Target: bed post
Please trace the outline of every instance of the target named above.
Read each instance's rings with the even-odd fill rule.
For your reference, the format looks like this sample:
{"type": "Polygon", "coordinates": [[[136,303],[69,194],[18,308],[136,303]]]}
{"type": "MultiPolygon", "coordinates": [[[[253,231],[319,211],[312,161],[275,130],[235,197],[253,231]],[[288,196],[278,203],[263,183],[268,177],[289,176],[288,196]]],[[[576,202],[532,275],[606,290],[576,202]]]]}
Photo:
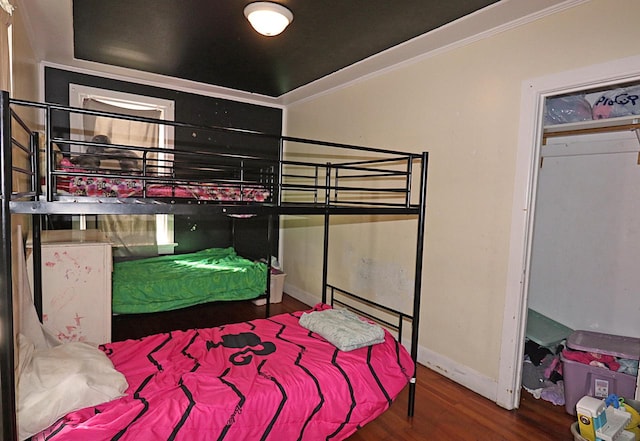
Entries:
{"type": "MultiPolygon", "coordinates": [[[[322,295],[321,300],[323,304],[327,304],[327,300],[328,262],[329,231],[330,219],[329,213],[325,213],[324,218],[324,228],[323,251],[323,260],[322,283],[322,295]]],[[[331,300],[333,303],[333,295],[331,300]]]]}
{"type": "Polygon", "coordinates": [[[270,311],[271,295],[273,294],[271,291],[271,258],[273,250],[273,213],[269,212],[268,216],[267,227],[267,252],[266,261],[267,265],[266,288],[266,305],[265,314],[267,318],[271,316],[270,311]]]}
{"type": "Polygon", "coordinates": [[[1,171],[0,182],[2,197],[2,205],[0,209],[0,215],[2,242],[0,256],[0,271],[2,296],[0,302],[0,378],[2,417],[1,438],[8,441],[17,439],[16,407],[15,402],[15,375],[14,366],[12,280],[11,257],[11,215],[9,202],[11,197],[12,185],[11,173],[12,167],[11,117],[8,92],[1,90],[0,101],[0,131],[1,171]]]}
{"type": "MultiPolygon", "coordinates": [[[[38,318],[42,323],[43,317],[42,291],[41,246],[41,239],[42,221],[43,215],[39,214],[35,214],[31,216],[32,222],[32,227],[31,231],[32,239],[32,248],[31,248],[33,267],[33,292],[32,292],[34,304],[38,318]]],[[[31,165],[31,169],[34,170],[31,181],[31,187],[34,192],[36,198],[40,198],[41,192],[40,177],[42,173],[40,169],[40,153],[39,149],[40,143],[39,134],[35,132],[30,136],[31,165]]],[[[47,169],[48,169],[53,166],[48,164],[47,169]]],[[[47,128],[51,125],[47,123],[47,128]]]]}
{"type": "Polygon", "coordinates": [[[32,291],[34,305],[38,318],[42,323],[43,319],[42,283],[42,259],[41,248],[42,215],[38,214],[34,214],[32,217],[32,230],[31,234],[32,238],[32,245],[31,249],[33,266],[33,293],[32,291]]]}
{"type": "MultiPolygon", "coordinates": [[[[325,201],[324,228],[323,251],[323,261],[322,284],[322,295],[321,300],[323,304],[327,303],[327,292],[328,275],[327,277],[328,269],[328,259],[329,237],[330,215],[329,216],[330,194],[331,172],[331,164],[329,161],[326,165],[325,188],[325,201]]],[[[332,294],[331,301],[333,305],[333,296],[332,294]]]]}
{"type": "MultiPolygon", "coordinates": [[[[420,312],[421,296],[423,257],[426,205],[427,176],[428,160],[428,152],[423,152],[421,159],[421,178],[420,183],[419,206],[416,252],[415,275],[413,314],[412,325],[411,348],[411,357],[417,365],[418,347],[419,321],[420,312]]],[[[413,417],[414,413],[416,381],[416,372],[414,371],[413,377],[410,382],[409,390],[408,409],[408,416],[413,417]]]]}

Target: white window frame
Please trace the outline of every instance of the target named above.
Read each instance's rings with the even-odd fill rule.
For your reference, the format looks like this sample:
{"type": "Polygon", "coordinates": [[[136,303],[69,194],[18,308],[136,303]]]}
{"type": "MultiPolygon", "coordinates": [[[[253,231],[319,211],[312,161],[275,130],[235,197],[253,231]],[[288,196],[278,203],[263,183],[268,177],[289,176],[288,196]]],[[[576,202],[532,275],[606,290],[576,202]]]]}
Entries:
{"type": "MultiPolygon", "coordinates": [[[[160,120],[175,121],[175,101],[158,98],[74,84],[69,84],[69,103],[70,107],[82,108],[84,100],[90,98],[124,108],[157,110],[161,112],[160,120]]],[[[176,245],[174,241],[174,222],[173,215],[159,213],[156,217],[156,237],[159,254],[172,254],[176,245]]],[[[78,113],[70,113],[71,139],[83,140],[83,115],[78,113]]],[[[170,150],[174,149],[174,127],[167,125],[160,131],[158,139],[159,146],[170,150]]],[[[77,223],[79,229],[87,229],[85,214],[74,219],[74,228],[77,223]]]]}

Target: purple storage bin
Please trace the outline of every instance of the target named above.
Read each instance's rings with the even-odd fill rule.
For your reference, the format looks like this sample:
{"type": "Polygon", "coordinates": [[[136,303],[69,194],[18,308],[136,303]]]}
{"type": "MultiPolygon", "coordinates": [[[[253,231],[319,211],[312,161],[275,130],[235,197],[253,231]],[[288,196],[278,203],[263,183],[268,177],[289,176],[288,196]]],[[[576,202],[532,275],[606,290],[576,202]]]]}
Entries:
{"type": "MultiPolygon", "coordinates": [[[[582,397],[587,395],[605,399],[609,394],[613,394],[630,399],[634,397],[636,386],[636,377],[631,375],[566,359],[561,355],[561,360],[563,364],[563,373],[565,396],[565,410],[572,415],[576,414],[576,404],[582,397]]],[[[621,358],[640,360],[640,339],[588,331],[574,331],[567,339],[567,347],[572,350],[603,354],[621,358]]]]}
{"type": "Polygon", "coordinates": [[[580,330],[570,334],[567,340],[567,347],[573,350],[588,352],[592,352],[622,358],[640,360],[640,338],[628,337],[609,334],[605,334],[591,331],[584,331],[580,330]]]}

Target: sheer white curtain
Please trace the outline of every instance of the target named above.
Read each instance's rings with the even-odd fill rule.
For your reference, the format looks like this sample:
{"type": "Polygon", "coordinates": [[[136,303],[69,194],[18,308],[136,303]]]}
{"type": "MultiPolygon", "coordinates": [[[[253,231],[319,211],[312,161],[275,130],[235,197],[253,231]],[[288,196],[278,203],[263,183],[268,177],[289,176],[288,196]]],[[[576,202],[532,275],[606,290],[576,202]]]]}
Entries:
{"type": "MultiPolygon", "coordinates": [[[[157,254],[156,229],[156,217],[152,215],[98,215],[97,220],[98,229],[105,232],[114,243],[114,256],[147,256],[157,254]]],[[[84,115],[83,120],[83,126],[85,139],[89,140],[98,135],[105,135],[110,139],[111,143],[144,147],[158,147],[159,126],[155,124],[112,118],[84,115]]],[[[156,109],[144,110],[131,109],[109,104],[93,98],[85,98],[83,102],[83,108],[114,113],[119,113],[156,119],[161,118],[161,111],[156,109]]]]}

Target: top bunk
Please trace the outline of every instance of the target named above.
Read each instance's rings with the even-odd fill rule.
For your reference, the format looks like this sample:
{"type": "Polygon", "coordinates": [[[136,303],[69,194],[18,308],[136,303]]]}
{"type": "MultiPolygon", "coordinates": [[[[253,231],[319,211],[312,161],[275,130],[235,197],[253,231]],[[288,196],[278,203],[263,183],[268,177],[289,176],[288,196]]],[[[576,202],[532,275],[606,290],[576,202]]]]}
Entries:
{"type": "Polygon", "coordinates": [[[206,126],[12,99],[4,91],[0,98],[2,170],[2,191],[12,213],[35,214],[183,214],[209,212],[241,217],[260,214],[419,214],[424,208],[428,155],[291,137],[232,128],[206,126]],[[75,128],[74,122],[90,119],[118,124],[124,122],[142,125],[154,133],[151,140],[120,142],[105,135],[88,137],[75,128]]]}

